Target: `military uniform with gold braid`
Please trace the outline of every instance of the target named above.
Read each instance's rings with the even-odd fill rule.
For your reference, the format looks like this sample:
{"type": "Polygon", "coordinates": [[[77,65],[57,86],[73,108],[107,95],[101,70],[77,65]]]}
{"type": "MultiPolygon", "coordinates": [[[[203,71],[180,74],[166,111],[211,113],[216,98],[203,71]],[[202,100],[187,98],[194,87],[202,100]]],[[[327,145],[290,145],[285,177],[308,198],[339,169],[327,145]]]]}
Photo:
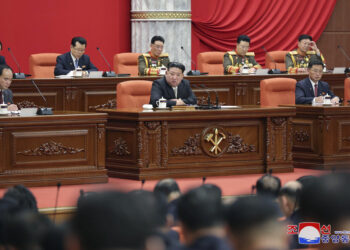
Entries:
{"type": "Polygon", "coordinates": [[[253,67],[257,69],[262,67],[256,62],[256,61],[254,57],[255,56],[254,52],[247,52],[245,56],[238,55],[237,52],[233,51],[228,51],[224,56],[224,73],[227,74],[233,74],[238,73],[241,67],[245,64],[250,68],[251,68],[253,67]]]}
{"type": "Polygon", "coordinates": [[[150,52],[142,54],[138,58],[138,65],[139,75],[159,75],[159,68],[163,66],[163,64],[166,68],[169,62],[169,58],[168,53],[164,53],[162,54],[157,58],[155,58],[151,57],[150,52]]]}
{"type": "Polygon", "coordinates": [[[314,58],[321,58],[323,63],[325,63],[325,61],[323,55],[318,56],[315,51],[307,51],[305,56],[302,55],[299,51],[299,49],[288,52],[286,55],[285,60],[286,67],[288,71],[288,73],[297,73],[299,67],[300,68],[308,68],[309,61],[314,58]]]}

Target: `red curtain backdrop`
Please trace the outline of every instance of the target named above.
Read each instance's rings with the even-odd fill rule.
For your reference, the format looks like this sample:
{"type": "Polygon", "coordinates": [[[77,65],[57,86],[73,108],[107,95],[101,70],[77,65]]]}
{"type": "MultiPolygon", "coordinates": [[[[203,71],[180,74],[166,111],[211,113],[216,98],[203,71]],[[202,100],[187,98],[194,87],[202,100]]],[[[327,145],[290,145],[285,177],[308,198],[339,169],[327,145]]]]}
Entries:
{"type": "Polygon", "coordinates": [[[308,34],[312,36],[313,40],[317,41],[327,24],[337,0],[253,0],[192,0],[191,4],[192,12],[192,57],[195,61],[198,53],[208,51],[229,51],[236,47],[237,37],[242,34],[248,35],[251,39],[251,46],[250,50],[255,52],[257,61],[264,66],[265,60],[265,53],[262,48],[263,45],[267,51],[280,50],[291,50],[297,47],[297,39],[300,34],[308,34]]]}
{"type": "Polygon", "coordinates": [[[130,0],[102,0],[98,1],[92,0],[36,0],[32,1],[24,0],[10,0],[1,2],[1,11],[0,20],[1,26],[0,39],[5,47],[0,53],[5,56],[7,63],[17,71],[17,69],[7,49],[10,46],[22,68],[25,73],[29,73],[28,63],[30,54],[37,53],[45,53],[49,52],[62,53],[69,51],[71,38],[78,35],[87,38],[87,48],[86,52],[91,58],[93,63],[101,70],[106,70],[108,69],[103,60],[98,53],[95,47],[99,46],[105,55],[111,65],[114,53],[129,52],[131,43],[130,34],[130,0]]]}

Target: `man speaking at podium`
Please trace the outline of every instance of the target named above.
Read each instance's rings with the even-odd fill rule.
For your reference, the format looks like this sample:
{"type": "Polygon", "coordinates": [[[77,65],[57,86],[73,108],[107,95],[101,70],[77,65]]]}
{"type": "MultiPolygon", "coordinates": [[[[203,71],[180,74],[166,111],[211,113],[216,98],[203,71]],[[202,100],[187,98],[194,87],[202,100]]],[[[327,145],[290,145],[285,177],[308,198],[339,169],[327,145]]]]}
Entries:
{"type": "Polygon", "coordinates": [[[91,63],[89,56],[84,54],[86,49],[87,43],[86,39],[82,37],[74,37],[71,42],[71,46],[70,47],[71,51],[57,57],[56,62],[56,66],[54,72],[54,76],[61,75],[66,75],[72,71],[78,70],[78,68],[84,71],[95,71],[99,70],[91,63]]]}
{"type": "Polygon", "coordinates": [[[194,94],[191,89],[189,81],[183,78],[183,74],[185,70],[185,66],[183,64],[176,62],[169,62],[166,73],[164,77],[153,82],[151,91],[150,102],[153,106],[153,107],[157,107],[157,101],[162,98],[165,98],[167,101],[166,106],[169,107],[177,105],[186,105],[190,104],[194,105],[197,104],[197,100],[194,94]]]}

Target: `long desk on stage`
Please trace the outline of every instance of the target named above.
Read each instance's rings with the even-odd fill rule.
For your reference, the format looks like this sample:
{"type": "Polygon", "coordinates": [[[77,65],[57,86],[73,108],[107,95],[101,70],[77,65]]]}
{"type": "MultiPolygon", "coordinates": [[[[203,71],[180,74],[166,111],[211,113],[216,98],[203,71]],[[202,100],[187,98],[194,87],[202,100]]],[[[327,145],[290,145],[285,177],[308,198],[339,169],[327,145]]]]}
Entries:
{"type": "Polygon", "coordinates": [[[159,179],[167,177],[198,177],[218,175],[225,175],[255,173],[264,173],[271,169],[275,172],[286,172],[293,171],[291,130],[292,126],[291,120],[295,113],[295,107],[267,108],[262,108],[258,106],[243,107],[234,109],[181,111],[161,110],[151,111],[143,111],[139,109],[102,109],[101,112],[108,113],[108,121],[106,127],[106,166],[109,176],[142,180],[143,179],[159,179]]]}
{"type": "Polygon", "coordinates": [[[324,106],[296,105],[296,111],[297,115],[293,119],[293,155],[294,167],[310,168],[315,169],[350,168],[350,106],[324,106]]]}
{"type": "Polygon", "coordinates": [[[107,119],[107,115],[102,113],[62,112],[55,112],[55,114],[48,116],[32,116],[28,117],[0,115],[0,187],[10,186],[20,183],[29,186],[55,185],[59,182],[65,184],[100,183],[108,181],[107,174],[105,167],[105,126],[107,119]]]}
{"type": "MultiPolygon", "coordinates": [[[[148,80],[152,81],[160,77],[122,77],[118,78],[100,78],[94,79],[90,78],[70,79],[34,79],[48,101],[48,105],[52,107],[56,110],[66,110],[91,112],[101,108],[115,108],[116,104],[116,85],[120,82],[130,80],[148,80]]],[[[229,76],[225,75],[217,76],[197,76],[185,77],[191,82],[193,90],[198,98],[200,104],[206,101],[207,90],[194,87],[203,84],[209,88],[215,90],[210,92],[211,96],[211,100],[215,100],[215,91],[217,92],[221,103],[227,105],[259,105],[260,93],[260,80],[267,78],[278,77],[291,77],[300,80],[308,76],[304,75],[288,75],[284,74],[282,75],[239,75],[229,76]]],[[[21,107],[47,106],[42,99],[37,91],[34,87],[30,79],[26,79],[22,80],[18,79],[13,81],[11,88],[14,94],[14,102],[21,107]]],[[[323,80],[329,83],[333,92],[340,97],[343,97],[345,75],[328,73],[323,75],[323,80]]]]}

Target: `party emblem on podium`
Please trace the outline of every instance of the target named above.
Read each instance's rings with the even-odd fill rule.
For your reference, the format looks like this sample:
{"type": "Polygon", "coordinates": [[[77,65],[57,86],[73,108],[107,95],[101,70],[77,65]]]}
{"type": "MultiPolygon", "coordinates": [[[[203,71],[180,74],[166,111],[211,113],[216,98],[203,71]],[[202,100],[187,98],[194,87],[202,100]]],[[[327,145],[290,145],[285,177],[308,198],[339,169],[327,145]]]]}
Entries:
{"type": "Polygon", "coordinates": [[[218,157],[224,153],[227,149],[228,144],[227,142],[227,138],[228,138],[227,134],[223,128],[215,126],[213,126],[207,128],[203,130],[201,143],[202,141],[202,148],[205,153],[210,156],[214,157],[218,157]]]}

